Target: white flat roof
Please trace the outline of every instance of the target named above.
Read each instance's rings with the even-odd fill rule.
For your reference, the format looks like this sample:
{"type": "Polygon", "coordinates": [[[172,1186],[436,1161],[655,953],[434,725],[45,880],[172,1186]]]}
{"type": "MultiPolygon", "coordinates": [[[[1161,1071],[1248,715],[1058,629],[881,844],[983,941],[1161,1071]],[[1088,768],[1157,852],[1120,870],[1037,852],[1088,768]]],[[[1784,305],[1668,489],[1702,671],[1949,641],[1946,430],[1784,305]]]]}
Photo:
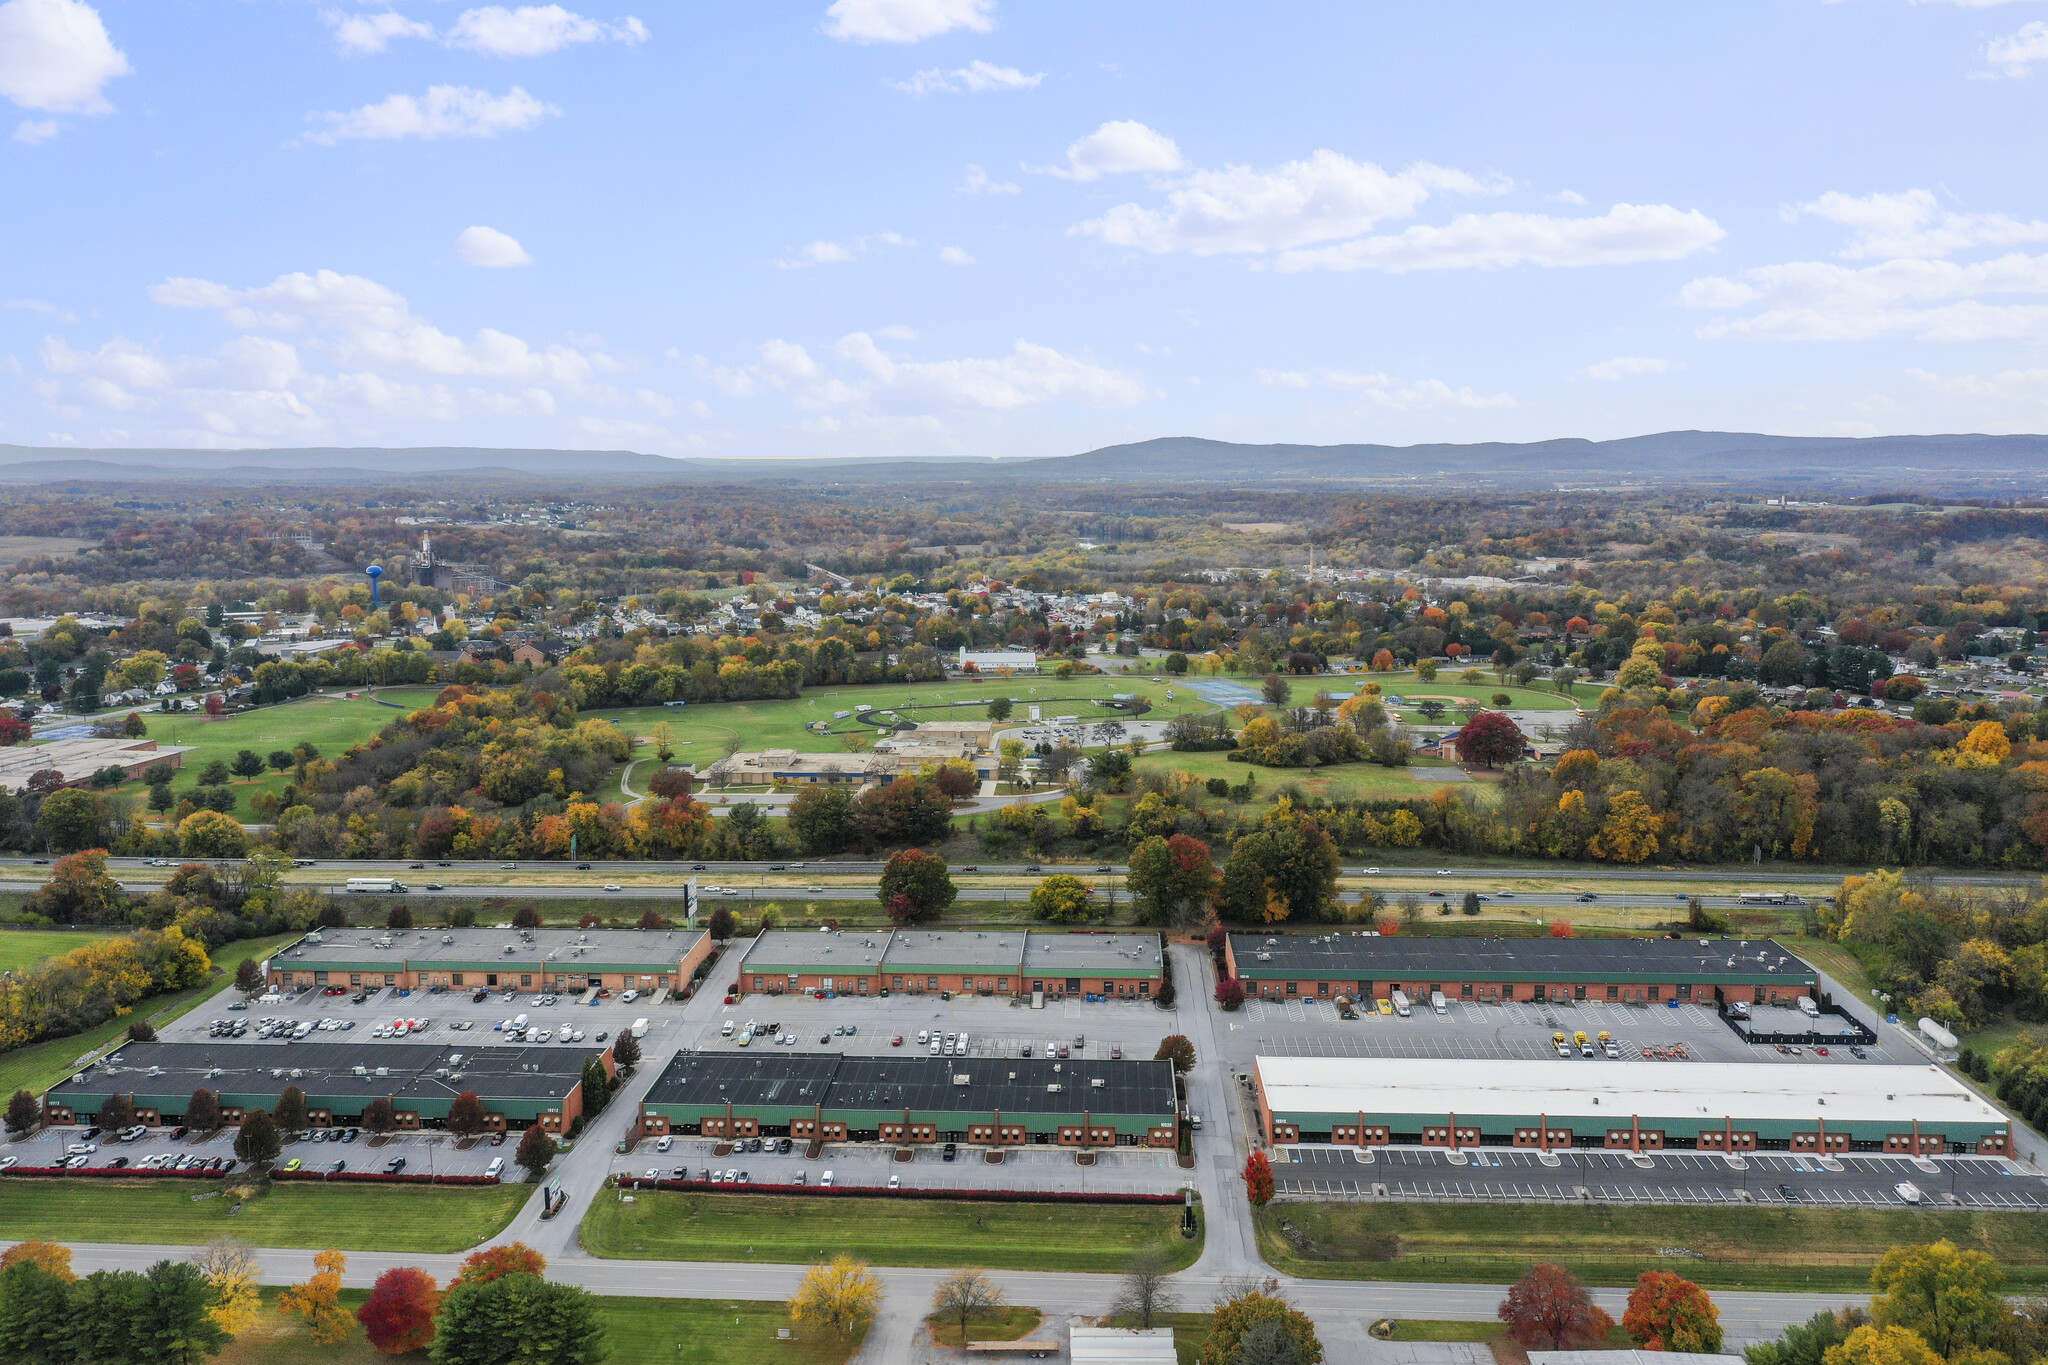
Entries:
{"type": "Polygon", "coordinates": [[[1739,1116],[1757,1120],[1822,1118],[1842,1121],[2001,1124],[2005,1116],[1938,1066],[1865,1063],[1718,1063],[1586,1060],[1566,1061],[1260,1057],[1255,1060],[1267,1103],[1277,1119],[1303,1114],[1379,1113],[1548,1115],[1555,1119],[1654,1115],[1666,1118],[1739,1116]]]}

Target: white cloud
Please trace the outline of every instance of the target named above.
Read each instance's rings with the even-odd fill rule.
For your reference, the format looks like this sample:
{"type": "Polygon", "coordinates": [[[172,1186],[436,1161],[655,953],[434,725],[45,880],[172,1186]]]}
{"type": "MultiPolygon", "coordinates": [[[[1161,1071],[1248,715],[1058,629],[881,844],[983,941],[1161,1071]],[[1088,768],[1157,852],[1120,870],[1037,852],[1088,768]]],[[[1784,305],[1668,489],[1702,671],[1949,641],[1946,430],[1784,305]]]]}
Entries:
{"type": "Polygon", "coordinates": [[[80,0],[8,0],[0,5],[0,94],[21,108],[100,115],[113,109],[101,91],[108,81],[133,72],[124,54],[114,46],[97,11],[80,0]]]}
{"type": "Polygon", "coordinates": [[[462,230],[457,239],[457,255],[464,264],[487,268],[506,268],[530,265],[534,260],[513,236],[486,226],[471,226],[462,230]]]}
{"type": "Polygon", "coordinates": [[[346,56],[366,55],[385,51],[392,39],[405,38],[432,39],[435,29],[429,24],[411,19],[392,11],[373,13],[322,11],[322,18],[332,29],[337,50],[346,56]]]}
{"type": "Polygon", "coordinates": [[[2035,405],[2048,405],[2048,368],[2009,370],[1988,376],[1966,375],[1942,375],[1916,368],[1907,370],[1908,375],[1939,393],[1974,399],[2028,403],[2035,405]]]}
{"type": "Polygon", "coordinates": [[[1082,182],[1094,181],[1105,175],[1138,172],[1170,172],[1180,169],[1185,162],[1174,140],[1135,120],[1105,122],[1093,132],[1068,145],[1066,167],[1026,167],[1041,173],[1082,182]]]}
{"type": "Polygon", "coordinates": [[[1736,279],[1712,277],[1694,281],[1680,291],[1679,302],[1697,308],[1726,309],[1761,303],[1760,310],[1747,316],[1717,320],[1700,329],[1700,336],[1779,340],[1854,340],[1905,332],[1925,341],[2015,340],[2048,336],[2048,304],[1986,302],[1987,297],[2048,295],[2048,255],[2011,254],[1978,263],[1898,259],[1859,269],[1821,262],[1793,263],[1746,270],[1736,279]]]}
{"type": "Polygon", "coordinates": [[[1632,357],[1624,356],[1597,363],[1586,368],[1585,374],[1594,380],[1614,381],[1646,374],[1664,373],[1679,367],[1668,361],[1652,357],[1632,357]]]}
{"type": "Polygon", "coordinates": [[[970,163],[955,191],[962,194],[978,194],[1007,195],[1020,193],[1020,186],[1014,183],[1005,183],[992,180],[980,165],[970,163]]]}
{"type": "Polygon", "coordinates": [[[1786,208],[1783,215],[1791,222],[1803,215],[1818,217],[1855,230],[1853,237],[1839,254],[1847,259],[1910,258],[1938,258],[1978,245],[2005,246],[2048,239],[2048,221],[2021,221],[2002,214],[1964,214],[1940,211],[1934,194],[1922,188],[1895,194],[1878,193],[1857,197],[1831,191],[1815,200],[1786,208]]]}
{"type": "Polygon", "coordinates": [[[1073,229],[1111,243],[1161,253],[1184,251],[1199,255],[1270,252],[1355,236],[1388,217],[1408,217],[1435,191],[1478,193],[1490,188],[1466,173],[1420,162],[1396,173],[1322,149],[1307,158],[1266,170],[1241,167],[1194,171],[1174,181],[1163,206],[1149,209],[1129,202],[1073,229]]]}
{"type": "Polygon", "coordinates": [[[980,93],[1034,89],[1044,80],[1044,73],[1026,74],[1016,68],[996,66],[983,60],[975,60],[965,67],[949,71],[937,68],[917,72],[908,80],[888,82],[895,88],[919,97],[932,93],[980,93]]]}
{"type": "Polygon", "coordinates": [[[1727,234],[1715,221],[1696,210],[1683,211],[1671,206],[1617,204],[1604,215],[1577,219],[1513,212],[1460,215],[1444,226],[1414,226],[1397,235],[1366,237],[1326,247],[1284,252],[1275,263],[1282,272],[1320,268],[1347,271],[1373,268],[1396,273],[1427,269],[1493,269],[1528,264],[1550,267],[1577,267],[1677,260],[1708,248],[1727,234]]]}
{"type": "Polygon", "coordinates": [[[888,340],[901,341],[914,341],[920,339],[920,334],[913,328],[900,324],[894,324],[877,329],[874,335],[888,340]]]}
{"type": "Polygon", "coordinates": [[[2048,23],[2034,21],[2026,24],[2012,34],[1997,38],[1988,43],[1985,50],[1986,61],[1993,70],[1988,75],[2003,75],[2009,78],[2025,78],[2031,75],[2034,64],[2048,61],[2048,23]]]}
{"type": "Polygon", "coordinates": [[[824,32],[837,39],[864,43],[877,42],[908,43],[943,34],[958,28],[985,34],[993,28],[994,0],[836,0],[827,10],[824,32]]]}
{"type": "Polygon", "coordinates": [[[817,265],[846,264],[881,247],[907,247],[917,245],[914,240],[892,231],[863,236],[848,244],[827,240],[812,241],[794,254],[773,262],[781,269],[799,269],[817,265]]]}
{"type": "Polygon", "coordinates": [[[1510,394],[1483,395],[1469,387],[1454,387],[1435,379],[1403,381],[1379,372],[1350,372],[1327,369],[1307,371],[1279,371],[1262,369],[1257,372],[1260,383],[1273,387],[1301,390],[1316,388],[1358,394],[1374,407],[1395,411],[1414,411],[1439,408],[1486,409],[1513,408],[1516,402],[1510,394]]]}
{"type": "Polygon", "coordinates": [[[446,36],[449,45],[503,58],[527,57],[547,54],[571,44],[610,40],[634,45],[650,37],[646,26],[634,16],[609,24],[568,11],[558,4],[509,8],[494,5],[471,9],[461,14],[446,36]]]}
{"type": "Polygon", "coordinates": [[[971,265],[976,263],[976,259],[972,255],[960,248],[952,246],[948,246],[941,249],[939,255],[942,262],[955,265],[971,265]]]}
{"type": "Polygon", "coordinates": [[[364,277],[324,271],[283,275],[269,284],[245,289],[200,279],[169,279],[149,291],[160,305],[208,311],[238,333],[206,355],[166,355],[117,335],[94,349],[77,349],[53,335],[42,346],[43,396],[59,413],[97,411],[124,414],[143,438],[197,445],[232,445],[269,440],[380,439],[388,422],[552,418],[574,403],[581,420],[608,420],[607,413],[661,411],[644,393],[617,390],[597,376],[625,368],[603,352],[555,345],[540,347],[493,328],[480,328],[467,339],[447,333],[412,312],[404,296],[364,277]]]}
{"type": "Polygon", "coordinates": [[[498,132],[527,130],[561,110],[538,100],[516,85],[502,97],[468,87],[439,85],[431,87],[423,97],[395,93],[379,103],[344,112],[325,112],[307,117],[325,122],[325,127],[308,135],[315,142],[329,146],[343,140],[496,136],[498,132]]]}
{"type": "Polygon", "coordinates": [[[1568,189],[1563,189],[1545,197],[1550,201],[1582,207],[1588,202],[1584,196],[1575,191],[1568,189]]]}
{"type": "Polygon", "coordinates": [[[12,136],[12,141],[26,145],[35,145],[53,139],[59,134],[61,126],[56,119],[24,120],[18,124],[12,136]]]}

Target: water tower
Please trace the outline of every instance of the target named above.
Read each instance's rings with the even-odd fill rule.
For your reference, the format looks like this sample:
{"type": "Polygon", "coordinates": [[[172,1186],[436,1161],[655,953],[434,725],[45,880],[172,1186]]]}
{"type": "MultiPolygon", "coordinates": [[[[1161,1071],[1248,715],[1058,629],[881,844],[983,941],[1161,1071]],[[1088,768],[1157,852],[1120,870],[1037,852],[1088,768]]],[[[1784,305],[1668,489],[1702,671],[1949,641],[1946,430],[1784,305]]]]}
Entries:
{"type": "Polygon", "coordinates": [[[384,571],[380,566],[372,565],[365,570],[372,590],[372,605],[374,611],[380,604],[379,592],[382,575],[384,571]]]}

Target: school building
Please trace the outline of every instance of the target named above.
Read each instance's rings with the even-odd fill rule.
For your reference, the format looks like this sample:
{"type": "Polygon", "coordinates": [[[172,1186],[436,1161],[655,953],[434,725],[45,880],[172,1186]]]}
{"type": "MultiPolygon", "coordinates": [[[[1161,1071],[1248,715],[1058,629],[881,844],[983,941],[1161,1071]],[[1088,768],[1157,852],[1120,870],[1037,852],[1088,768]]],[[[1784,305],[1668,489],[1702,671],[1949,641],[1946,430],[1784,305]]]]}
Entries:
{"type": "Polygon", "coordinates": [[[2007,1117],[1943,1069],[1930,1065],[1810,1065],[1750,1062],[1674,1065],[1628,1061],[1588,1065],[1559,1061],[1277,1057],[1261,1056],[1254,1061],[1260,1120],[1268,1141],[1442,1147],[1599,1148],[1637,1152],[1678,1149],[1739,1153],[1746,1151],[2010,1154],[2012,1125],[2007,1117]]]}
{"type": "Polygon", "coordinates": [[[1243,982],[1248,996],[1265,999],[1348,997],[1357,1001],[1389,998],[1395,989],[1424,1004],[1435,991],[1466,1001],[1612,1002],[1651,1005],[1680,1001],[1714,1005],[1721,1001],[1788,1004],[1817,990],[1816,971],[1774,940],[1722,938],[1502,938],[1365,935],[1355,932],[1319,934],[1232,933],[1226,941],[1225,971],[1243,982]]]}
{"type": "Polygon", "coordinates": [[[735,979],[737,994],[819,992],[854,995],[968,993],[984,995],[1103,996],[1139,999],[1155,998],[1164,977],[1163,945],[1157,933],[1141,933],[877,929],[824,932],[788,930],[763,931],[747,950],[735,979]]]}
{"type": "Polygon", "coordinates": [[[227,1123],[238,1124],[249,1109],[273,1110],[285,1088],[296,1086],[304,1094],[312,1127],[359,1126],[366,1106],[378,1098],[390,1100],[399,1130],[439,1127],[458,1095],[474,1091],[485,1109],[487,1131],[520,1129],[537,1124],[549,1132],[566,1132],[582,1112],[581,1071],[587,1058],[600,1056],[609,1075],[615,1068],[609,1048],[518,1046],[465,1047],[399,1043],[326,1043],[307,1041],[284,1047],[216,1042],[132,1042],[50,1089],[44,1099],[46,1122],[63,1124],[91,1120],[111,1095],[127,1097],[143,1125],[174,1124],[181,1121],[196,1090],[212,1091],[227,1123]]]}
{"type": "Polygon", "coordinates": [[[740,1138],[760,1136],[915,1144],[954,1142],[997,1147],[1036,1144],[1076,1147],[1143,1146],[1171,1148],[1176,1144],[1178,1111],[1171,1062],[1141,1060],[1071,1060],[903,1055],[865,1057],[824,1054],[678,1052],[641,1102],[642,1131],[740,1138]]]}
{"type": "Polygon", "coordinates": [[[663,999],[687,985],[713,954],[709,933],[699,930],[619,930],[448,928],[416,930],[332,929],[311,933],[273,956],[266,966],[272,990],[338,986],[353,989],[473,989],[481,988],[568,991],[633,989],[663,999]]]}

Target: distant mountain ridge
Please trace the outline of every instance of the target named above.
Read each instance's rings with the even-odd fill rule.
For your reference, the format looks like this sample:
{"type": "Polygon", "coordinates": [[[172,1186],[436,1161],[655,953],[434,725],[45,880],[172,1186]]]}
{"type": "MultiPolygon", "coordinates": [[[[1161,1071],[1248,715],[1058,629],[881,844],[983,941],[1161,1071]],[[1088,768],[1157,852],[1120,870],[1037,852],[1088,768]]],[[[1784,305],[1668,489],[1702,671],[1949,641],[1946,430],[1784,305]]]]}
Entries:
{"type": "Polygon", "coordinates": [[[1458,483],[1524,486],[1612,481],[1763,486],[1785,483],[1909,484],[1936,475],[1948,486],[2035,488],[2048,483],[2048,435],[1955,435],[1851,437],[1789,437],[1750,433],[1676,431],[1604,441],[1569,438],[1523,443],[1388,445],[1241,444],[1194,437],[1164,437],[1063,456],[1010,458],[944,457],[805,459],[674,458],[623,450],[582,451],[464,447],[325,447],[220,451],[160,448],[86,449],[0,445],[0,484],[149,481],[237,484],[390,484],[486,477],[545,482],[764,482],[1021,484],[1295,481],[1387,485],[1458,483]]]}

